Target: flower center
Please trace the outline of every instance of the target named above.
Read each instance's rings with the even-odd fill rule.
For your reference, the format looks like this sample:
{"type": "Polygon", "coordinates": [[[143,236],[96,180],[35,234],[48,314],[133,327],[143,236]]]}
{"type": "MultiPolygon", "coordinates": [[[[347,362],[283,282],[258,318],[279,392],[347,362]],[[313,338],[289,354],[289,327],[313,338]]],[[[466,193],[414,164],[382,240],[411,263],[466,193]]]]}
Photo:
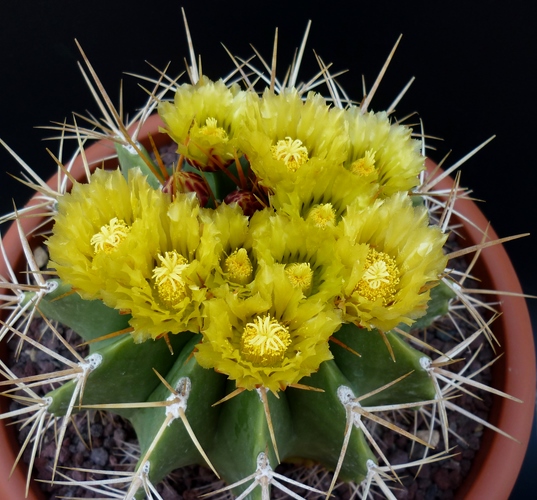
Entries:
{"type": "Polygon", "coordinates": [[[182,276],[183,271],[189,266],[188,261],[181,255],[175,251],[166,252],[164,256],[159,254],[158,258],[163,265],[153,268],[152,277],[155,283],[157,294],[166,307],[172,308],[182,301],[186,295],[186,286],[184,278],[182,276]]]}
{"type": "Polygon", "coordinates": [[[245,284],[251,276],[253,271],[253,267],[246,250],[244,248],[240,248],[231,253],[226,259],[224,267],[229,276],[230,279],[241,284],[245,284]]]}
{"type": "Polygon", "coordinates": [[[282,161],[290,171],[295,172],[302,165],[308,161],[308,150],[298,138],[294,140],[290,137],[286,137],[285,139],[280,140],[274,145],[271,148],[272,155],[274,159],[282,161]]]}
{"type": "Polygon", "coordinates": [[[267,367],[280,365],[284,358],[285,353],[291,341],[289,330],[275,319],[271,319],[270,315],[264,316],[257,316],[253,322],[247,323],[244,328],[241,340],[241,353],[244,359],[251,362],[254,366],[267,367]]]}
{"type": "Polygon", "coordinates": [[[351,171],[356,174],[364,177],[369,175],[375,171],[375,151],[369,150],[365,152],[363,157],[356,160],[351,164],[351,171]]]}
{"type": "Polygon", "coordinates": [[[396,286],[399,282],[399,271],[395,259],[383,252],[379,252],[373,249],[370,249],[365,261],[365,271],[355,290],[361,296],[371,301],[382,299],[383,305],[387,305],[394,301],[396,290],[396,286]]]}
{"type": "Polygon", "coordinates": [[[293,263],[286,266],[285,271],[286,274],[293,287],[298,288],[305,292],[310,288],[312,281],[313,273],[309,263],[293,263]]]}
{"type": "Polygon", "coordinates": [[[218,123],[216,119],[212,117],[207,117],[206,121],[204,126],[200,127],[199,132],[204,135],[209,136],[213,136],[219,138],[224,141],[227,141],[228,137],[226,132],[223,128],[218,126],[218,123]]]}
{"type": "Polygon", "coordinates": [[[316,226],[324,230],[327,226],[334,227],[336,219],[336,214],[331,203],[327,203],[323,204],[316,205],[311,209],[307,216],[307,220],[312,222],[316,226]]]}
{"type": "Polygon", "coordinates": [[[115,217],[110,220],[109,224],[103,225],[98,233],[97,233],[91,238],[90,243],[94,248],[95,253],[103,252],[108,253],[112,252],[127,236],[131,228],[123,220],[119,220],[115,217]]]}

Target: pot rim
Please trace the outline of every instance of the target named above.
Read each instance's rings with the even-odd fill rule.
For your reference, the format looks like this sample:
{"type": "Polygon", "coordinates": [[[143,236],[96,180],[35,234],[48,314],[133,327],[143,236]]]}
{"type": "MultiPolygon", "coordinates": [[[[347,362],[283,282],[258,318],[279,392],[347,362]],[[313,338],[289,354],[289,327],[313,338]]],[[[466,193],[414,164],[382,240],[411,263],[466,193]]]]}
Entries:
{"type": "MultiPolygon", "coordinates": [[[[504,356],[492,366],[493,381],[495,387],[524,401],[524,405],[499,397],[494,397],[489,421],[517,439],[519,443],[512,441],[485,427],[481,444],[468,475],[455,495],[457,499],[475,500],[490,499],[507,499],[515,483],[523,461],[531,432],[535,402],[535,383],[527,383],[536,380],[536,365],[534,343],[530,318],[525,298],[513,295],[497,295],[501,305],[499,309],[505,312],[494,322],[493,329],[504,351],[504,356]],[[506,332],[518,332],[523,339],[513,342],[514,336],[506,332]]],[[[487,288],[521,294],[522,289],[513,266],[503,245],[494,245],[483,250],[476,269],[487,277],[483,282],[487,288]]],[[[0,425],[0,440],[3,457],[0,461],[0,490],[5,498],[20,498],[20,493],[25,490],[27,466],[20,463],[9,478],[12,465],[18,452],[16,439],[2,421],[0,425]]],[[[469,245],[479,244],[485,228],[490,239],[497,239],[497,235],[489,226],[487,219],[474,202],[468,199],[457,200],[457,210],[477,227],[465,223],[462,233],[469,245]]],[[[97,141],[84,151],[89,165],[103,164],[112,168],[118,160],[110,159],[113,148],[112,141],[97,141]]],[[[12,224],[3,238],[7,259],[16,268],[22,265],[23,257],[16,225],[12,224]]],[[[158,147],[170,140],[165,133],[158,131],[162,124],[159,115],[152,115],[146,121],[140,132],[139,141],[146,144],[150,134],[158,147]]],[[[78,157],[73,163],[72,172],[75,178],[80,181],[85,177],[82,159],[78,157]]],[[[26,234],[38,225],[40,219],[31,217],[20,220],[26,234]]],[[[45,496],[40,489],[31,485],[27,499],[34,500],[43,500],[45,496]]],[[[447,177],[437,185],[442,189],[452,189],[453,180],[447,177]]],[[[50,178],[47,184],[53,188],[58,185],[58,173],[50,178]]],[[[2,258],[0,262],[0,275],[7,275],[5,263],[2,258]]],[[[434,167],[434,163],[427,158],[426,163],[429,173],[434,167]]],[[[34,196],[26,206],[35,205],[39,200],[34,196]]],[[[5,344],[1,344],[3,356],[5,344]]]]}
{"type": "MultiPolygon", "coordinates": [[[[500,304],[497,308],[503,313],[493,324],[493,330],[500,344],[503,355],[492,367],[493,387],[522,400],[523,404],[499,397],[494,397],[488,421],[520,442],[515,442],[488,428],[484,429],[481,445],[473,461],[469,474],[457,491],[455,498],[461,500],[508,499],[521,469],[531,434],[535,405],[536,357],[531,320],[520,282],[512,263],[503,245],[499,244],[483,249],[475,268],[476,274],[483,278],[484,288],[508,292],[512,295],[498,293],[494,296],[500,304]],[[515,340],[511,332],[518,332],[521,337],[515,340]]],[[[462,232],[469,246],[479,244],[483,239],[483,232],[487,232],[488,240],[497,240],[498,236],[475,202],[469,199],[459,199],[456,209],[475,225],[465,223],[462,232]]],[[[440,189],[453,189],[454,181],[447,177],[437,184],[440,189]]],[[[426,160],[428,170],[433,171],[434,162],[426,160]]]]}

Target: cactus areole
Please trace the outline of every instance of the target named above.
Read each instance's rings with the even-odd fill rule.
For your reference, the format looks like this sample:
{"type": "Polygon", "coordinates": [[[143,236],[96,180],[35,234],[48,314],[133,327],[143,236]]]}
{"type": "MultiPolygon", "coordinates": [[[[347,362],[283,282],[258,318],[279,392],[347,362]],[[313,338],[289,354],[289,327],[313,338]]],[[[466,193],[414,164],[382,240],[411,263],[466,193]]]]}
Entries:
{"type": "MultiPolygon", "coordinates": [[[[368,427],[373,421],[432,449],[428,440],[401,430],[387,415],[393,411],[426,412],[442,422],[442,441],[429,455],[437,458],[450,448],[446,410],[453,407],[449,386],[473,382],[462,373],[451,376],[445,367],[465,355],[470,341],[480,336],[494,343],[488,316],[481,317],[444,249],[453,214],[461,216],[455,199],[467,196],[456,188],[448,198],[425,169],[420,141],[404,126],[379,113],[336,99],[332,106],[318,94],[295,88],[294,81],[253,92],[191,72],[192,83],[176,85],[170,101],[158,85],[147,110],[158,107],[158,115],[142,116],[143,132],[136,124],[121,128],[119,115],[108,114],[110,139],[88,148],[59,177],[66,182],[37,187],[48,203],[33,199],[33,209],[50,217],[46,242],[53,276],[48,279],[36,268],[30,249],[39,239],[30,231],[32,208],[18,214],[10,232],[21,240],[33,279],[30,286],[17,286],[17,276],[8,270],[23,268],[22,257],[5,248],[2,276],[15,305],[5,307],[1,337],[16,336],[25,344],[24,327],[38,313],[75,330],[90,346],[90,356],[73,363],[63,384],[32,403],[32,380],[19,380],[3,365],[4,386],[20,386],[38,423],[50,415],[65,423],[73,412],[105,408],[131,420],[138,437],[141,456],[125,490],[125,498],[158,495],[153,487],[175,468],[195,463],[210,467],[239,498],[264,498],[271,487],[286,490],[291,480],[274,471],[281,462],[318,463],[334,473],[328,495],[339,480],[360,484],[365,496],[373,484],[387,495],[386,475],[397,477],[368,427]],[[475,334],[448,353],[437,353],[415,332],[434,327],[436,319],[453,311],[454,304],[465,304],[476,321],[475,334]],[[170,167],[148,153],[158,145],[174,140],[180,159],[170,167]],[[101,163],[114,150],[118,158],[101,163]]],[[[75,126],[69,130],[91,138],[91,131],[75,126]]],[[[316,488],[303,484],[301,496],[316,488]]]]}

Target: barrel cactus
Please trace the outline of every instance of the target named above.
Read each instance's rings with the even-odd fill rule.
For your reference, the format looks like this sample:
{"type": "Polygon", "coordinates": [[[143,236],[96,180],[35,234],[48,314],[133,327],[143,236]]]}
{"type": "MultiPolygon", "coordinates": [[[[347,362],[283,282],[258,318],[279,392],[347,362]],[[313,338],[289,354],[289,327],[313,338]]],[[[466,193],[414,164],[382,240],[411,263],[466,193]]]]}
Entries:
{"type": "MultiPolygon", "coordinates": [[[[466,194],[458,189],[449,197],[437,196],[424,171],[423,138],[391,117],[391,112],[370,112],[370,95],[357,106],[343,97],[325,67],[321,67],[331,95],[330,101],[312,90],[317,83],[297,84],[298,59],[283,84],[254,70],[266,87],[260,89],[242,70],[250,64],[237,62],[237,82],[212,80],[199,72],[194,56],[188,69],[189,84],[157,80],[147,106],[136,117],[137,125],[126,124],[103,91],[101,103],[105,125],[89,120],[96,130],[77,124],[61,128],[80,140],[102,137],[114,142],[118,168],[88,170],[84,183],[72,179],[66,166],[57,192],[36,183],[44,201],[36,209],[54,221],[45,241],[50,259],[46,273],[37,268],[20,222],[37,210],[15,212],[33,281],[27,286],[3,278],[17,299],[2,306],[11,313],[2,327],[2,337],[13,336],[46,352],[46,348],[25,335],[31,318],[42,315],[54,330],[55,321],[74,329],[90,346],[88,356],[44,377],[18,378],[2,363],[3,385],[23,390],[25,408],[6,415],[33,414],[34,435],[39,436],[51,416],[57,420],[60,443],[73,412],[104,408],[130,420],[140,442],[137,468],[126,476],[123,498],[160,498],[154,486],[173,470],[193,463],[210,467],[238,498],[268,498],[271,486],[294,498],[318,489],[300,484],[275,471],[280,462],[319,463],[333,473],[328,496],[339,480],[361,484],[364,499],[373,483],[389,497],[385,476],[398,477],[368,429],[367,420],[385,426],[432,450],[431,441],[403,430],[377,412],[429,407],[443,427],[443,445],[429,455],[434,459],[450,450],[445,408],[455,405],[446,395],[444,366],[459,356],[475,337],[489,334],[488,324],[465,296],[445,248],[454,199],[466,194]],[[417,348],[414,332],[433,326],[460,298],[477,320],[476,333],[446,354],[417,348]],[[155,108],[162,119],[161,128],[175,144],[179,160],[165,165],[157,150],[136,140],[141,126],[155,108]],[[44,397],[36,397],[31,387],[47,384],[58,385],[44,397]]],[[[87,486],[105,495],[104,482],[95,481],[87,486]]],[[[27,442],[35,458],[40,440],[27,442]]],[[[88,62],[97,89],[102,87],[88,62]]],[[[455,386],[465,378],[456,374],[455,386]]]]}

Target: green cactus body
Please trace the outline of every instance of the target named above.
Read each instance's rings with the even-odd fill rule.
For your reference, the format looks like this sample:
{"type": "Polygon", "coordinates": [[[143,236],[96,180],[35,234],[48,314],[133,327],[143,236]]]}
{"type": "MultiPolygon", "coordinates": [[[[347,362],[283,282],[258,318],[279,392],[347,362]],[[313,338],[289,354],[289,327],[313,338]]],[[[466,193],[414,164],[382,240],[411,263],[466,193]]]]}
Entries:
{"type": "Polygon", "coordinates": [[[332,350],[338,366],[348,379],[353,392],[358,396],[371,392],[405,375],[409,375],[396,384],[364,400],[365,404],[372,405],[393,404],[394,400],[400,403],[431,400],[435,398],[435,390],[427,373],[420,364],[420,359],[424,357],[423,353],[412,348],[395,333],[390,332],[385,335],[394,354],[394,360],[381,336],[376,330],[369,331],[357,328],[352,325],[343,325],[341,329],[335,336],[345,345],[360,354],[360,357],[339,345],[332,346],[332,350]]]}
{"type": "MultiPolygon", "coordinates": [[[[188,396],[185,400],[185,413],[194,433],[204,450],[209,450],[212,446],[220,412],[220,406],[212,406],[224,391],[225,377],[212,371],[202,369],[196,362],[192,353],[200,339],[196,335],[182,348],[173,365],[165,375],[167,382],[178,391],[188,391],[188,396]]],[[[168,424],[156,442],[155,437],[160,431],[169,407],[154,407],[134,410],[130,419],[137,433],[143,457],[149,448],[153,447],[150,460],[152,477],[159,481],[176,468],[196,463],[206,465],[202,457],[193,442],[182,420],[176,417],[168,424]]],[[[170,397],[170,392],[164,385],[160,385],[148,396],[147,401],[164,401],[170,397]]]]}
{"type": "MultiPolygon", "coordinates": [[[[209,465],[239,495],[265,499],[271,475],[280,462],[320,463],[346,481],[362,482],[379,459],[359,413],[374,405],[416,404],[438,399],[436,387],[422,361],[425,356],[402,337],[412,323],[423,329],[446,310],[453,293],[439,282],[447,261],[441,249],[447,237],[430,224],[424,204],[413,205],[409,195],[424,164],[411,135],[381,116],[365,116],[331,108],[317,95],[300,96],[294,89],[275,95],[242,94],[235,88],[203,80],[199,85],[178,89],[194,102],[203,91],[203,103],[226,101],[230,119],[243,121],[230,125],[219,106],[206,116],[186,116],[164,104],[163,109],[175,140],[187,129],[179,149],[187,156],[180,159],[181,183],[172,184],[177,171],[161,172],[157,164],[150,168],[147,150],[120,145],[116,149],[122,172],[98,170],[87,185],[78,184],[60,202],[54,231],[48,242],[52,264],[60,278],[54,291],[39,296],[38,309],[47,317],[74,329],[90,346],[91,369],[49,393],[49,412],[58,417],[85,407],[111,409],[132,422],[141,446],[137,473],[147,469],[151,482],[158,482],[174,469],[191,464],[209,465]],[[377,158],[366,144],[347,145],[362,119],[373,122],[372,138],[391,130],[401,143],[379,146],[377,158]],[[275,118],[288,115],[302,124],[293,131],[275,118]],[[249,193],[246,203],[236,206],[237,192],[249,193]],[[397,157],[404,150],[405,161],[380,158],[384,153],[397,157]]],[[[27,295],[26,300],[37,300],[35,293],[27,295]]]]}
{"type": "MultiPolygon", "coordinates": [[[[90,356],[97,355],[103,357],[97,368],[89,374],[84,393],[84,404],[122,403],[145,401],[160,382],[152,370],[167,374],[174,362],[174,358],[163,340],[146,345],[135,344],[129,336],[123,336],[107,339],[90,344],[90,356]]],[[[86,341],[91,341],[128,327],[128,318],[117,311],[107,307],[99,300],[89,301],[81,299],[79,295],[72,292],[70,286],[58,283],[58,286],[40,302],[39,306],[42,313],[50,319],[58,321],[73,329],[86,341]]],[[[72,381],[49,393],[52,400],[49,411],[58,416],[64,414],[68,407],[76,382],[72,381]]],[[[189,334],[185,334],[171,338],[172,348],[179,352],[189,338],[189,334]]],[[[125,416],[130,414],[130,410],[118,411],[125,416]]],[[[27,300],[31,300],[33,294],[28,294],[27,300]]]]}
{"type": "Polygon", "coordinates": [[[116,144],[116,151],[118,158],[119,164],[123,166],[122,169],[125,176],[130,168],[139,168],[147,178],[150,185],[155,189],[159,188],[162,182],[155,174],[159,171],[158,167],[150,160],[149,154],[145,148],[141,143],[137,142],[134,144],[138,150],[138,152],[133,145],[128,145],[116,144]],[[151,164],[153,168],[149,168],[151,164]]]}
{"type": "MultiPolygon", "coordinates": [[[[123,315],[118,311],[105,306],[100,300],[84,300],[74,291],[70,285],[64,283],[60,280],[50,280],[52,291],[45,296],[39,303],[39,309],[47,318],[60,322],[75,331],[87,342],[103,337],[114,332],[123,330],[129,327],[129,315],[123,315]]],[[[90,352],[111,343],[114,339],[107,339],[90,344],[90,352]]],[[[27,293],[24,302],[36,299],[36,293],[27,293]]]]}
{"type": "MultiPolygon", "coordinates": [[[[351,385],[349,381],[343,374],[335,361],[328,361],[322,364],[318,372],[306,379],[304,383],[321,389],[325,392],[317,392],[294,389],[289,389],[289,397],[295,428],[293,458],[298,459],[307,459],[321,463],[329,469],[334,469],[339,458],[347,422],[345,409],[340,400],[337,393],[339,387],[351,385]]],[[[344,480],[359,482],[363,480],[367,472],[366,465],[367,459],[376,460],[369,447],[361,430],[353,428],[344,462],[339,476],[344,480]]]]}
{"type": "MultiPolygon", "coordinates": [[[[228,483],[232,484],[256,472],[258,458],[260,453],[266,453],[270,464],[274,469],[278,461],[271,440],[264,408],[260,395],[257,391],[245,391],[224,404],[220,418],[211,455],[214,459],[214,465],[228,483]]],[[[268,393],[267,398],[274,430],[275,439],[280,457],[288,455],[293,433],[292,421],[286,397],[283,393],[278,399],[268,393]]],[[[235,493],[238,494],[246,489],[252,481],[237,487],[235,493]]],[[[252,498],[261,498],[258,490],[252,494],[252,498]]]]}
{"type": "MultiPolygon", "coordinates": [[[[246,391],[218,405],[212,406],[234,390],[234,384],[227,382],[224,375],[200,367],[192,354],[202,337],[186,333],[170,336],[173,356],[163,340],[135,344],[129,334],[91,344],[91,355],[100,354],[103,362],[87,377],[83,398],[83,405],[118,404],[114,411],[131,420],[139,439],[142,458],[150,448],[150,478],[157,483],[171,471],[189,464],[207,465],[181,419],[176,417],[162,430],[167,414],[167,406],[121,408],[122,403],[139,403],[162,402],[171,396],[170,392],[158,379],[154,371],[163,376],[171,387],[177,390],[188,381],[189,391],[185,414],[194,434],[219,475],[231,485],[255,473],[260,453],[266,453],[272,469],[278,464],[278,459],[295,463],[318,462],[333,470],[339,459],[347,422],[345,409],[338,395],[338,387],[350,387],[358,397],[410,372],[408,377],[392,387],[364,400],[364,404],[388,404],[427,400],[435,397],[434,385],[418,361],[424,355],[411,347],[395,333],[386,334],[396,357],[393,361],[380,333],[345,324],[335,336],[339,342],[331,347],[335,360],[324,362],[317,372],[301,381],[312,389],[289,388],[276,397],[267,390],[268,406],[278,452],[276,456],[268,424],[266,412],[259,390],[246,391]]],[[[92,340],[128,325],[128,318],[98,301],[87,301],[72,293],[67,285],[61,285],[40,302],[40,310],[49,317],[82,332],[84,340],[92,340]],[[82,315],[96,320],[80,322],[82,315]]],[[[376,460],[361,430],[354,427],[339,475],[343,480],[359,482],[367,475],[366,460],[376,460]]],[[[48,410],[56,416],[65,414],[75,385],[73,381],[47,394],[53,399],[48,410]]],[[[236,487],[234,491],[239,494],[247,489],[251,481],[236,487]]],[[[261,498],[259,490],[253,490],[249,498],[261,498]]]]}

